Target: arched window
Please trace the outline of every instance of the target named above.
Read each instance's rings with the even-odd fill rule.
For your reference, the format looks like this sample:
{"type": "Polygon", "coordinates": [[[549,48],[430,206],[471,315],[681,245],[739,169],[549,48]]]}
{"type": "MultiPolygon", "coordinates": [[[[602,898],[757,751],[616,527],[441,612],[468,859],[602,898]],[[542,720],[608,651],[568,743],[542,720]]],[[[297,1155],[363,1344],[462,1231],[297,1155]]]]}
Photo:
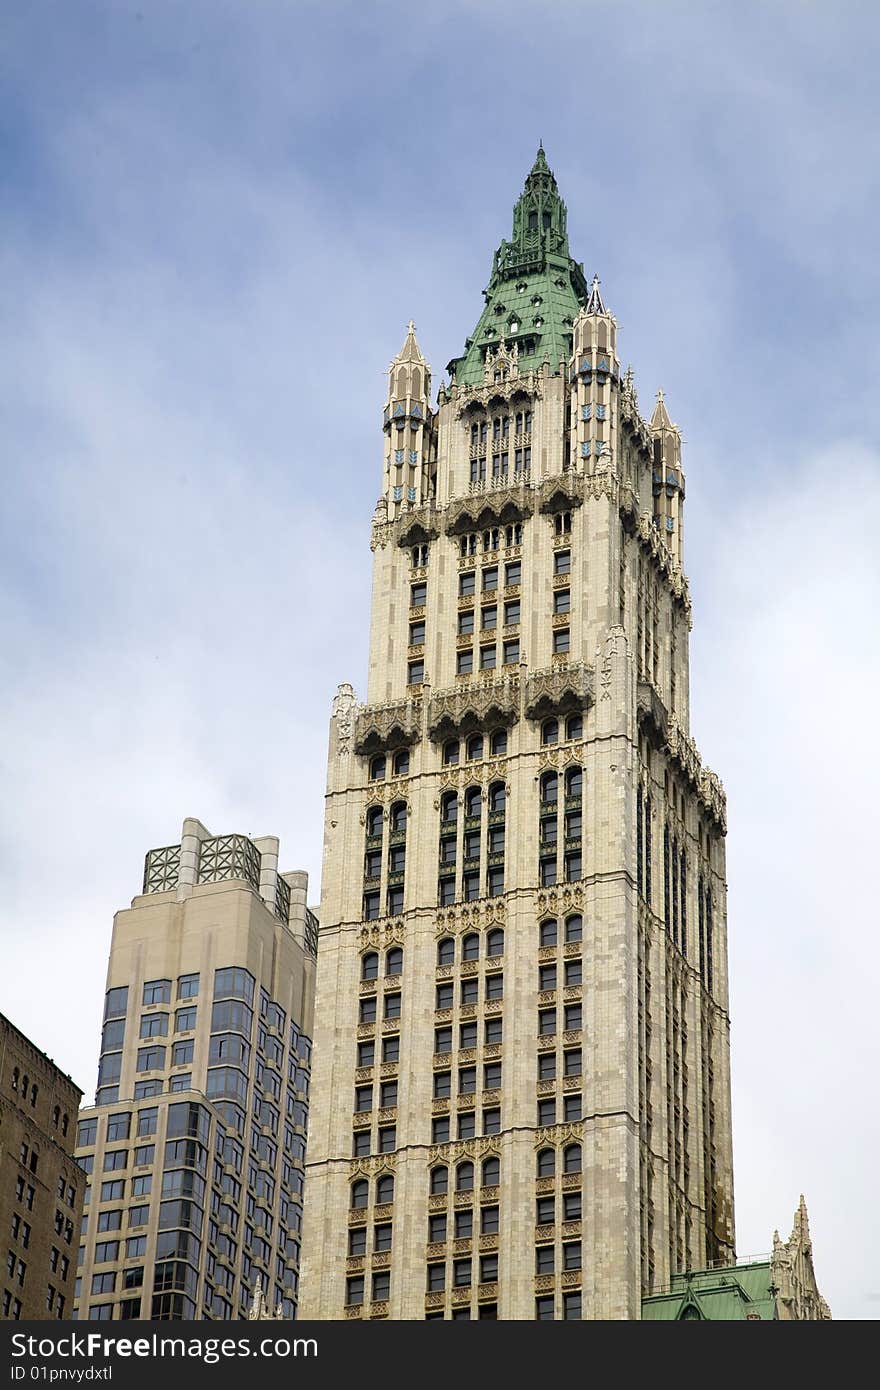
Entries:
{"type": "Polygon", "coordinates": [[[582,1153],[581,1146],[576,1143],[567,1146],[564,1150],[563,1157],[563,1170],[566,1174],[579,1173],[582,1171],[582,1153]]]}
{"type": "Polygon", "coordinates": [[[540,1150],[537,1156],[537,1175],[539,1178],[554,1177],[556,1168],[556,1155],[555,1150],[551,1148],[540,1150]]]}
{"type": "Polygon", "coordinates": [[[583,930],[582,917],[579,915],[570,915],[565,922],[565,940],[567,943],[572,942],[580,942],[583,938],[583,930]]]}
{"type": "Polygon", "coordinates": [[[490,1157],[483,1161],[482,1170],[482,1187],[491,1187],[499,1185],[500,1181],[500,1159],[497,1157],[490,1157]]]}
{"type": "Polygon", "coordinates": [[[360,1179],[351,1184],[351,1209],[365,1210],[368,1204],[369,1188],[368,1182],[364,1179],[360,1179]]]}
{"type": "Polygon", "coordinates": [[[489,789],[489,808],[492,813],[505,810],[506,792],[505,784],[502,782],[496,782],[491,785],[489,789]]]}
{"type": "Polygon", "coordinates": [[[14,1067],[12,1074],[12,1087],[13,1091],[17,1091],[19,1086],[20,1070],[18,1067],[14,1067]]]}
{"type": "Polygon", "coordinates": [[[460,755],[460,745],[458,740],[451,740],[444,743],[443,754],[443,759],[444,765],[455,765],[459,763],[460,755]]]}
{"type": "Polygon", "coordinates": [[[53,1127],[56,1128],[58,1127],[60,1119],[60,1107],[56,1105],[53,1110],[53,1127]]]}
{"type": "Polygon", "coordinates": [[[362,969],[361,978],[365,981],[374,980],[378,978],[378,968],[379,960],[378,953],[373,951],[364,955],[362,959],[362,969]]]}
{"type": "Polygon", "coordinates": [[[550,745],[559,743],[559,721],[555,718],[544,721],[541,731],[541,737],[542,745],[550,745]]]}
{"type": "Polygon", "coordinates": [[[556,772],[548,771],[542,775],[540,783],[540,798],[542,803],[549,803],[556,802],[558,798],[558,778],[556,772]]]}
{"type": "Polygon", "coordinates": [[[410,764],[410,755],[409,750],[404,749],[395,754],[393,765],[394,774],[403,776],[409,774],[410,764]]]}
{"type": "Polygon", "coordinates": [[[498,756],[506,754],[508,743],[507,732],[504,728],[493,732],[491,736],[491,752],[493,756],[498,756]]]}
{"type": "Polygon", "coordinates": [[[448,1168],[445,1166],[438,1166],[431,1169],[430,1174],[430,1191],[431,1195],[445,1195],[448,1191],[448,1168]]]}
{"type": "Polygon", "coordinates": [[[384,1205],[392,1202],[394,1195],[394,1177],[388,1173],[378,1178],[376,1185],[376,1203],[379,1205],[384,1205]]]}
{"type": "Polygon", "coordinates": [[[467,742],[467,756],[468,760],[473,761],[482,759],[483,755],[483,736],[478,734],[470,737],[467,742]]]}
{"type": "Polygon", "coordinates": [[[382,835],[383,809],[378,806],[373,806],[367,811],[366,818],[366,831],[368,838],[382,835]]]}
{"type": "Polygon", "coordinates": [[[467,1191],[472,1191],[474,1188],[474,1164],[468,1160],[459,1163],[456,1169],[456,1191],[460,1192],[467,1191]]]}
{"type": "Polygon", "coordinates": [[[546,919],[540,923],[539,932],[540,947],[551,947],[557,945],[558,937],[558,929],[556,919],[546,919]]]}
{"type": "Polygon", "coordinates": [[[438,966],[446,966],[454,964],[455,958],[455,940],[451,937],[442,938],[438,943],[437,950],[437,962],[438,966]]]}
{"type": "Polygon", "coordinates": [[[502,955],[504,950],[504,931],[498,927],[489,931],[486,940],[488,957],[496,957],[502,955]]]}
{"type": "Polygon", "coordinates": [[[566,722],[566,736],[567,740],[577,740],[582,738],[583,734],[583,721],[581,715],[571,715],[566,722]]]}
{"type": "Polygon", "coordinates": [[[480,952],[480,939],[478,933],[470,933],[463,938],[462,947],[462,960],[467,961],[478,960],[480,952]]]}
{"type": "Polygon", "coordinates": [[[386,976],[398,975],[402,972],[403,960],[403,950],[399,947],[393,947],[388,950],[386,954],[385,971],[386,976]]]}
{"type": "Polygon", "coordinates": [[[470,787],[465,792],[464,798],[465,804],[465,815],[469,818],[475,818],[480,816],[481,812],[481,789],[478,787],[470,787]]]}
{"type": "Polygon", "coordinates": [[[567,768],[565,775],[565,793],[566,797],[580,797],[582,793],[582,772],[581,768],[577,766],[567,768]]]}
{"type": "Polygon", "coordinates": [[[444,794],[441,799],[441,820],[448,823],[452,823],[456,821],[458,816],[458,798],[457,793],[453,791],[449,791],[444,794]]]}
{"type": "Polygon", "coordinates": [[[390,825],[392,831],[400,831],[406,829],[407,812],[407,806],[405,802],[397,802],[391,807],[390,814],[390,825]]]}
{"type": "Polygon", "coordinates": [[[378,755],[370,761],[370,780],[375,781],[384,779],[386,774],[386,760],[384,755],[378,755]]]}
{"type": "Polygon", "coordinates": [[[31,1088],[30,1103],[32,1108],[36,1106],[38,1092],[38,1088],[36,1084],[32,1084],[31,1088]]]}
{"type": "Polygon", "coordinates": [[[61,1125],[62,1131],[62,1135],[66,1136],[68,1131],[69,1119],[68,1115],[65,1113],[62,1117],[62,1121],[61,1125]]]}

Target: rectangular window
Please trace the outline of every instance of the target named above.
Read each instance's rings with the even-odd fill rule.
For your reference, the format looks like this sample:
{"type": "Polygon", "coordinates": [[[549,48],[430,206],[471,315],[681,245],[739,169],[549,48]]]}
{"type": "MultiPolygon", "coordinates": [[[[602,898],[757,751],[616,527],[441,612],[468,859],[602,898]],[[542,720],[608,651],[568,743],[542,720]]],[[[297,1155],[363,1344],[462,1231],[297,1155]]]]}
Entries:
{"type": "Polygon", "coordinates": [[[480,1258],[480,1283],[492,1283],[497,1282],[498,1276],[498,1257],[495,1253],[490,1255],[485,1255],[480,1258]]]}
{"type": "Polygon", "coordinates": [[[471,635],[474,631],[474,624],[475,614],[473,609],[469,609],[458,614],[458,633],[460,636],[471,635]]]}
{"type": "Polygon", "coordinates": [[[111,1171],[123,1169],[128,1166],[128,1151],[124,1149],[119,1150],[105,1151],[103,1166],[104,1171],[111,1171]]]}
{"type": "Polygon", "coordinates": [[[480,648],[480,669],[487,670],[495,669],[497,665],[497,650],[494,644],[490,646],[484,646],[480,648]]]}
{"type": "Polygon", "coordinates": [[[473,1210],[469,1208],[455,1212],[455,1240],[471,1239],[473,1234],[473,1210]]]}
{"type": "Polygon", "coordinates": [[[175,1042],[172,1047],[172,1066],[178,1066],[192,1063],[194,1054],[194,1040],[187,1040],[185,1041],[175,1042]]]}
{"type": "Polygon", "coordinates": [[[166,1051],[165,1046],[152,1046],[138,1049],[137,1058],[137,1071],[141,1072],[160,1069],[164,1068],[166,1051]]]}
{"type": "Polygon", "coordinates": [[[566,1031],[575,1031],[581,1029],[582,1025],[582,1008],[580,1004],[565,1005],[564,1016],[564,1026],[566,1031]]]}
{"type": "Polygon", "coordinates": [[[153,980],[145,983],[143,987],[143,1005],[151,1005],[169,1003],[171,998],[171,980],[153,980]]]}
{"type": "Polygon", "coordinates": [[[375,996],[368,996],[359,1000],[359,1022],[363,1024],[375,1022],[377,1017],[377,1001],[375,996]]]}
{"type": "MultiPolygon", "coordinates": [[[[112,1114],[108,1117],[106,1138],[108,1142],[119,1142],[129,1138],[131,1116],[129,1112],[117,1114],[112,1114]]],[[[60,1196],[64,1195],[62,1190],[60,1196]]]]}
{"type": "Polygon", "coordinates": [[[477,1038],[477,1024],[474,1022],[460,1024],[460,1047],[464,1049],[476,1048],[477,1038]]]}
{"type": "Polygon", "coordinates": [[[538,1031],[540,1036],[548,1036],[556,1034],[556,1010],[555,1009],[543,1009],[539,1011],[539,1026],[538,1031]]]}
{"type": "Polygon", "coordinates": [[[539,1246],[536,1250],[536,1275],[547,1275],[555,1273],[555,1248],[551,1245],[546,1246],[539,1246]]]}
{"type": "Polygon", "coordinates": [[[581,1120],[582,1116],[582,1099],[580,1094],[564,1095],[563,1102],[563,1118],[565,1122],[577,1122],[581,1120]]]}
{"type": "Polygon", "coordinates": [[[472,1093],[476,1090],[476,1069],[473,1067],[464,1068],[459,1071],[459,1094],[472,1093]]]}
{"type": "Polygon", "coordinates": [[[372,1102],[373,1090],[372,1086],[361,1086],[356,1088],[355,1095],[355,1103],[354,1108],[356,1112],[361,1113],[367,1112],[372,1110],[372,1102]]]}
{"type": "Polygon", "coordinates": [[[438,901],[440,905],[448,905],[454,902],[455,898],[455,881],[454,877],[445,877],[438,880],[438,901]]]}
{"type": "Polygon", "coordinates": [[[187,999],[196,998],[199,993],[199,972],[181,975],[178,979],[177,995],[178,999],[187,999]]]}
{"type": "Polygon", "coordinates": [[[545,1098],[538,1101],[537,1114],[537,1121],[538,1125],[543,1127],[555,1125],[556,1121],[556,1102],[555,1098],[545,1098]]]}
{"type": "Polygon", "coordinates": [[[563,1256],[563,1269],[568,1270],[580,1270],[582,1266],[581,1263],[581,1245],[580,1241],[564,1243],[562,1248],[563,1256]]]}
{"type": "Polygon", "coordinates": [[[380,1153],[389,1153],[394,1152],[396,1145],[396,1128],[393,1126],[381,1127],[378,1132],[380,1153]]]}
{"type": "Polygon", "coordinates": [[[557,968],[555,964],[547,964],[539,967],[539,990],[543,992],[555,990],[557,986],[557,968]]]}
{"type": "Polygon", "coordinates": [[[474,1112],[466,1112],[459,1115],[458,1120],[458,1140],[463,1140],[475,1137],[476,1133],[476,1117],[474,1112]]]}
{"type": "Polygon", "coordinates": [[[410,645],[422,645],[425,641],[426,626],[423,620],[410,623],[409,639],[410,645]]]}
{"type": "MultiPolygon", "coordinates": [[[[104,1181],[101,1185],[101,1193],[100,1198],[101,1202],[112,1200],[119,1200],[123,1199],[125,1190],[125,1179],[104,1181]]],[[[105,1217],[108,1213],[102,1213],[105,1217]]]]}
{"type": "Polygon", "coordinates": [[[428,1235],[429,1243],[433,1244],[446,1242],[446,1230],[447,1222],[445,1214],[440,1215],[434,1215],[429,1217],[429,1231],[428,1235]]]}
{"type": "Polygon", "coordinates": [[[377,891],[372,891],[364,894],[364,900],[363,914],[365,920],[372,920],[377,919],[380,915],[380,893],[377,891]]]}
{"type": "Polygon", "coordinates": [[[364,1278],[361,1276],[349,1277],[346,1282],[346,1302],[347,1306],[353,1306],[362,1305],[364,1301],[364,1278]]]}
{"type": "Polygon", "coordinates": [[[556,629],[553,634],[553,650],[554,654],[564,653],[570,651],[570,629],[556,629]]]}
{"type": "Polygon", "coordinates": [[[566,879],[570,882],[580,881],[582,874],[582,858],[580,852],[573,852],[565,855],[565,873],[566,879]]]}
{"type": "Polygon", "coordinates": [[[104,1242],[97,1242],[95,1246],[94,1262],[97,1263],[116,1261],[119,1257],[119,1248],[120,1242],[116,1240],[104,1242]]]}
{"type": "Polygon", "coordinates": [[[453,1265],[453,1282],[455,1287],[466,1287],[470,1285],[472,1281],[471,1272],[471,1258],[454,1260],[453,1265]]]}
{"type": "Polygon", "coordinates": [[[439,1292],[445,1290],[445,1265],[441,1263],[437,1264],[429,1264],[427,1271],[427,1290],[430,1292],[439,1292]]]}
{"type": "Polygon", "coordinates": [[[382,1045],[382,1061],[385,1063],[393,1063],[399,1061],[399,1054],[400,1040],[399,1036],[395,1035],[384,1039],[382,1045]]]}
{"type": "Polygon", "coordinates": [[[435,1029],[435,1044],[434,1048],[435,1054],[444,1054],[450,1052],[452,1048],[452,1027],[442,1027],[435,1029]]]}
{"type": "Polygon", "coordinates": [[[426,582],[417,582],[410,585],[410,607],[420,607],[426,605],[427,590],[427,586],[426,582]]]}
{"type": "Polygon", "coordinates": [[[510,665],[518,663],[520,658],[520,644],[518,639],[512,639],[504,642],[503,647],[503,659],[505,665],[510,665]]]}
{"type": "Polygon", "coordinates": [[[482,575],[482,591],[485,593],[496,591],[498,586],[498,570],[497,566],[483,568],[482,575]]]}
{"type": "Polygon", "coordinates": [[[571,570],[571,553],[569,549],[555,551],[554,557],[554,575],[570,574],[571,570]]]}
{"type": "Polygon", "coordinates": [[[486,1019],[485,1028],[485,1043],[491,1045],[501,1044],[503,1040],[503,1023],[501,1018],[486,1019]]]}
{"type": "Polygon", "coordinates": [[[519,599],[505,603],[504,612],[504,622],[506,626],[515,625],[520,624],[520,604],[519,599]]]}
{"type": "Polygon", "coordinates": [[[582,1215],[582,1197],[580,1192],[568,1192],[563,1194],[563,1221],[568,1222],[580,1220],[582,1215]]]}
{"type": "Polygon", "coordinates": [[[381,850],[372,850],[365,853],[365,867],[364,871],[366,879],[374,879],[380,877],[381,871],[381,850]]]}
{"type": "Polygon", "coordinates": [[[448,1117],[437,1117],[432,1120],[432,1142],[435,1144],[444,1144],[450,1142],[450,1122],[448,1117]]]}
{"type": "Polygon", "coordinates": [[[499,1206],[488,1206],[481,1209],[481,1219],[480,1230],[482,1235],[498,1234],[500,1229],[499,1220],[499,1206]]]}
{"type": "Polygon", "coordinates": [[[175,1017],[175,1031],[180,1032],[185,1032],[194,1030],[196,1026],[197,1010],[196,1006],[189,1006],[177,1009],[175,1017]]]}
{"type": "Polygon", "coordinates": [[[464,897],[466,901],[472,901],[479,898],[479,873],[468,873],[464,875],[463,885],[464,889],[464,897]]]}
{"type": "Polygon", "coordinates": [[[390,1290],[390,1272],[384,1271],[373,1274],[372,1293],[372,1298],[374,1302],[381,1301],[385,1301],[389,1298],[390,1290]]]}
{"type": "Polygon", "coordinates": [[[498,612],[497,605],[484,606],[481,611],[481,625],[484,630],[490,631],[497,629],[497,616],[498,612]]]}
{"type": "Polygon", "coordinates": [[[536,1204],[536,1225],[547,1225],[555,1223],[555,1196],[537,1198],[536,1204]]]}
{"type": "Polygon", "coordinates": [[[459,596],[464,597],[474,595],[476,582],[476,575],[474,569],[463,573],[459,575],[459,596]]]}
{"type": "Polygon", "coordinates": [[[451,1072],[447,1071],[443,1071],[434,1073],[433,1086],[433,1094],[435,1099],[445,1099],[451,1097],[451,1072]]]}
{"type": "Polygon", "coordinates": [[[473,670],[473,649],[467,649],[457,652],[457,672],[459,675],[464,674],[470,674],[473,670]]]}
{"type": "Polygon", "coordinates": [[[582,1075],[582,1055],[580,1049],[573,1049],[564,1052],[564,1075],[569,1076],[582,1075]]]}
{"type": "Polygon", "coordinates": [[[408,683],[411,685],[421,685],[424,680],[424,661],[420,659],[409,663],[408,668],[408,683]]]}
{"type": "Polygon", "coordinates": [[[484,1069],[484,1088],[490,1090],[499,1088],[502,1083],[502,1065],[499,1061],[485,1064],[484,1069]]]}
{"type": "Polygon", "coordinates": [[[350,1257],[362,1256],[366,1254],[367,1240],[367,1233],[365,1227],[358,1227],[349,1230],[348,1249],[348,1253],[350,1257]]]}
{"type": "Polygon", "coordinates": [[[483,1134],[487,1135],[500,1133],[501,1127],[501,1113],[500,1108],[495,1107],[483,1109],[483,1134]]]}
{"type": "Polygon", "coordinates": [[[572,1291],[563,1293],[563,1320],[582,1320],[582,1312],[581,1293],[578,1291],[572,1291]]]}
{"type": "Polygon", "coordinates": [[[476,1004],[478,1001],[479,982],[477,978],[470,977],[461,981],[460,990],[461,1004],[476,1004]]]}
{"type": "Polygon", "coordinates": [[[358,1043],[358,1059],[357,1064],[359,1068],[372,1067],[375,1060],[375,1044],[372,1042],[358,1043]]]}
{"type": "Polygon", "coordinates": [[[540,881],[542,886],[552,886],[556,884],[557,880],[557,865],[555,859],[542,859],[540,863],[540,881]]]}
{"type": "Polygon", "coordinates": [[[487,976],[485,982],[486,1000],[500,1000],[503,996],[503,974],[499,972],[487,976]]]}
{"type": "Polygon", "coordinates": [[[384,1019],[400,1018],[401,1014],[401,993],[393,993],[385,996],[384,1009],[384,1019]]]}
{"type": "Polygon", "coordinates": [[[505,585],[510,586],[521,585],[521,561],[516,560],[507,563],[505,567],[505,585]]]}
{"type": "Polygon", "coordinates": [[[487,876],[487,894],[489,897],[502,895],[504,891],[504,871],[503,866],[497,865],[489,868],[487,876]]]}
{"type": "Polygon", "coordinates": [[[561,589],[554,592],[554,599],[553,610],[555,614],[562,614],[570,612],[570,589],[561,589]]]}

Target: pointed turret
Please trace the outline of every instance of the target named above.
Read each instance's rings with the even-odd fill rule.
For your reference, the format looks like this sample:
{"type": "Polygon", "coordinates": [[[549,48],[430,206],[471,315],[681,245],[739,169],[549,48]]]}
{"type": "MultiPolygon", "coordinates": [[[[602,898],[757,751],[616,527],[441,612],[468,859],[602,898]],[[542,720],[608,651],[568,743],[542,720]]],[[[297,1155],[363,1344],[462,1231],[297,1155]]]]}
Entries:
{"type": "Polygon", "coordinates": [[[388,517],[392,518],[407,507],[419,506],[433,495],[434,475],[434,445],[433,416],[430,405],[431,372],[417,341],[414,322],[410,320],[403,346],[390,365],[388,395],[382,421],[386,435],[384,496],[388,506],[388,517]]]}
{"type": "Polygon", "coordinates": [[[620,367],[616,352],[617,322],[604,305],[598,277],[594,275],[589,294],[573,325],[573,339],[569,373],[571,384],[571,447],[570,466],[588,473],[608,467],[615,458],[618,426],[618,389],[620,382],[620,367]]]}
{"type": "Polygon", "coordinates": [[[659,388],[649,427],[653,448],[653,463],[652,488],[654,500],[654,521],[672,554],[681,565],[683,559],[683,510],[685,483],[681,462],[681,433],[669,415],[663,391],[659,388]]]}
{"type": "Polygon", "coordinates": [[[582,266],[572,260],[569,250],[566,207],[541,144],[514,209],[511,241],[503,241],[495,254],[490,282],[485,292],[486,305],[472,337],[466,341],[464,354],[450,362],[448,370],[456,384],[478,386],[483,385],[487,353],[497,353],[502,338],[517,349],[519,376],[523,376],[547,363],[552,374],[560,373],[560,364],[569,359],[573,321],[589,296],[582,266]]]}

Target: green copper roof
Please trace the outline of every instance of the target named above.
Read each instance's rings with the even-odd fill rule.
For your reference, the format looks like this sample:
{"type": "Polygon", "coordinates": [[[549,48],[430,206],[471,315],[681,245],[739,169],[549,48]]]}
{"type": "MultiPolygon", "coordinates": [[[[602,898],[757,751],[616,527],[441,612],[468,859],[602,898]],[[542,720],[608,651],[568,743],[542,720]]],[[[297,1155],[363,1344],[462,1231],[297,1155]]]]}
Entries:
{"type": "Polygon", "coordinates": [[[489,287],[483,292],[487,302],[472,336],[466,340],[464,353],[449,363],[448,369],[454,381],[464,384],[482,384],[486,348],[496,349],[501,339],[518,345],[521,372],[540,367],[546,359],[553,374],[559,371],[559,362],[570,356],[572,324],[580,308],[587,302],[588,294],[582,266],[572,260],[569,252],[566,208],[541,146],[514,211],[512,240],[503,241],[496,252],[489,287]]]}
{"type": "Polygon", "coordinates": [[[772,1286],[770,1261],[699,1271],[693,1271],[675,1276],[668,1291],[644,1298],[642,1302],[642,1320],[747,1320],[754,1318],[774,1321],[777,1317],[775,1290],[772,1286]]]}

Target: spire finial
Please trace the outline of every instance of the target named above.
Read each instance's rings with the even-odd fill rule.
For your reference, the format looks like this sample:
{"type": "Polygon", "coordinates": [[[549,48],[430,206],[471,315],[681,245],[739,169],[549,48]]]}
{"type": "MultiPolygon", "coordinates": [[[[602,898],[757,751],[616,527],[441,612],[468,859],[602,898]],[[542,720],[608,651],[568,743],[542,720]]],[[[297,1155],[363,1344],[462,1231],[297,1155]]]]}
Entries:
{"type": "Polygon", "coordinates": [[[586,314],[604,314],[607,312],[600,291],[600,282],[598,276],[594,274],[589,295],[586,306],[586,314]]]}

